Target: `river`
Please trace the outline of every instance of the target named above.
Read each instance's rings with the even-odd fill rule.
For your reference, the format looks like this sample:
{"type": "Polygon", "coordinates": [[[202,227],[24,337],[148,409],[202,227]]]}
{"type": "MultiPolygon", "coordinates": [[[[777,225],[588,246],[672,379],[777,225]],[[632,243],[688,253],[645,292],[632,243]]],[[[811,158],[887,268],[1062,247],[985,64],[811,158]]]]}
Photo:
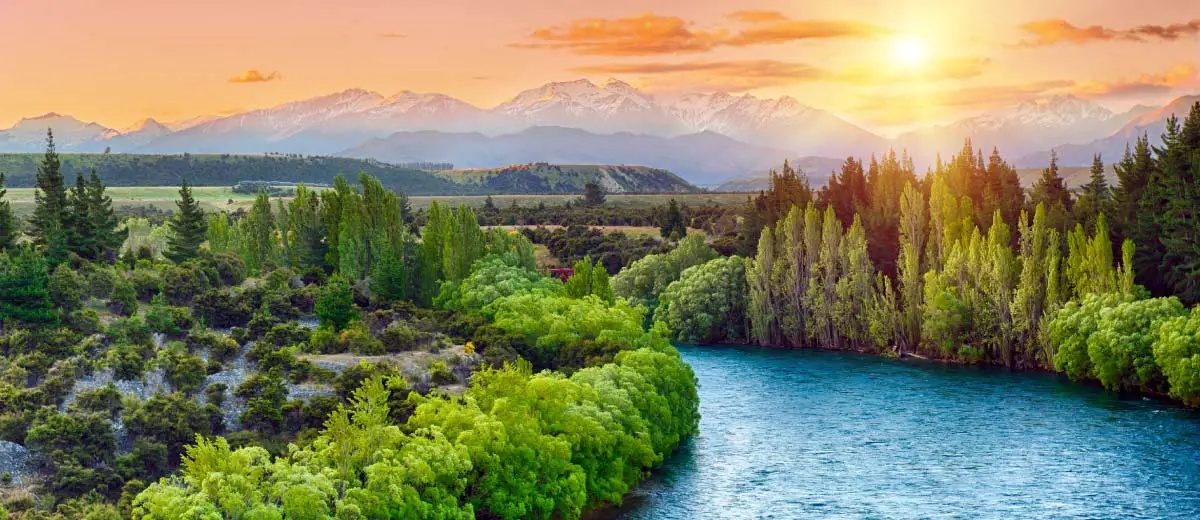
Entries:
{"type": "Polygon", "coordinates": [[[1129,519],[1200,519],[1200,413],[1144,398],[1120,398],[1095,387],[1070,383],[1052,375],[888,360],[870,356],[825,352],[719,347],[681,347],[699,379],[702,417],[700,431],[617,509],[600,516],[622,520],[709,519],[876,518],[880,519],[953,518],[1010,519],[1050,518],[1129,519]]]}

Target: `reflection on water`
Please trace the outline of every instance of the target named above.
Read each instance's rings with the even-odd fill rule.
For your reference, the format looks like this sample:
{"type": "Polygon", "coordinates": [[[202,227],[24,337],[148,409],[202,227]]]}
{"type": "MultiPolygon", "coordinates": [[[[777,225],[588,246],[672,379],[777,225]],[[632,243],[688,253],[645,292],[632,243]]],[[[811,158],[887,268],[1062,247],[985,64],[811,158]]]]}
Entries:
{"type": "Polygon", "coordinates": [[[702,415],[700,431],[620,508],[596,516],[615,519],[928,518],[1147,518],[1200,519],[1200,413],[1145,399],[1121,399],[1092,387],[1068,383],[1050,375],[899,362],[852,354],[717,347],[686,347],[680,349],[699,377],[702,415]]]}

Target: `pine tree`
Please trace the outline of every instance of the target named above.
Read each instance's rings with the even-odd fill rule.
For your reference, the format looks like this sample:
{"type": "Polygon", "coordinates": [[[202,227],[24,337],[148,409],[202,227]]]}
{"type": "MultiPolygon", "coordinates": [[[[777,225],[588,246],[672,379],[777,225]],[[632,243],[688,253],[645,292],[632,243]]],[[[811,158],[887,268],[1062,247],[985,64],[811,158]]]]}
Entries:
{"type": "Polygon", "coordinates": [[[1118,182],[1113,194],[1114,216],[1114,229],[1121,241],[1127,238],[1137,241],[1146,237],[1138,237],[1138,230],[1140,214],[1140,203],[1148,181],[1156,167],[1147,136],[1144,134],[1137,139],[1133,152],[1127,146],[1122,160],[1115,165],[1118,182]]]}
{"type": "Polygon", "coordinates": [[[15,322],[38,326],[51,325],[57,323],[57,315],[49,293],[49,273],[46,259],[31,248],[21,247],[11,251],[0,252],[0,330],[10,327],[15,322]]]}
{"type": "Polygon", "coordinates": [[[590,182],[585,184],[584,188],[583,201],[586,206],[599,206],[605,204],[605,193],[602,187],[598,183],[590,182]]]}
{"type": "Polygon", "coordinates": [[[4,200],[7,190],[5,187],[5,175],[0,172],[0,252],[7,250],[13,245],[17,237],[18,231],[18,223],[13,214],[9,200],[4,200]]]}
{"type": "Polygon", "coordinates": [[[87,217],[88,211],[87,182],[81,170],[77,174],[74,186],[67,193],[68,209],[64,214],[64,230],[67,236],[68,248],[71,252],[85,258],[91,258],[90,254],[93,249],[92,239],[94,234],[89,228],[90,221],[87,217]]]}
{"type": "Polygon", "coordinates": [[[176,203],[178,209],[169,222],[169,227],[172,233],[168,240],[167,249],[164,256],[176,263],[181,263],[198,255],[200,246],[207,237],[207,227],[204,213],[197,200],[193,198],[191,188],[187,180],[183,178],[179,192],[180,198],[176,203]]]}
{"type": "Polygon", "coordinates": [[[1095,154],[1090,172],[1090,182],[1082,187],[1079,198],[1075,206],[1077,220],[1083,224],[1085,229],[1094,229],[1099,214],[1111,212],[1111,191],[1104,173],[1105,169],[1100,154],[1095,154]]]}
{"type": "Polygon", "coordinates": [[[84,256],[94,261],[114,259],[116,253],[121,247],[128,235],[128,230],[121,227],[112,205],[112,199],[106,193],[106,188],[93,168],[85,190],[86,224],[83,228],[87,230],[86,242],[89,248],[84,256]]]}
{"type": "Polygon", "coordinates": [[[687,229],[685,219],[676,200],[671,199],[660,227],[660,235],[667,240],[676,241],[683,239],[687,234],[687,229]]]}
{"type": "Polygon", "coordinates": [[[61,160],[57,154],[52,131],[47,130],[47,147],[42,161],[36,172],[35,207],[29,222],[28,232],[36,244],[44,249],[50,263],[56,265],[66,259],[70,249],[69,237],[66,227],[66,214],[70,208],[63,176],[61,172],[61,160]]]}
{"type": "Polygon", "coordinates": [[[1052,151],[1049,166],[1042,171],[1042,175],[1033,187],[1030,196],[1032,206],[1043,204],[1047,213],[1047,222],[1050,227],[1056,229],[1064,229],[1068,226],[1069,216],[1072,209],[1072,201],[1070,193],[1059,173],[1056,152],[1052,151]]]}

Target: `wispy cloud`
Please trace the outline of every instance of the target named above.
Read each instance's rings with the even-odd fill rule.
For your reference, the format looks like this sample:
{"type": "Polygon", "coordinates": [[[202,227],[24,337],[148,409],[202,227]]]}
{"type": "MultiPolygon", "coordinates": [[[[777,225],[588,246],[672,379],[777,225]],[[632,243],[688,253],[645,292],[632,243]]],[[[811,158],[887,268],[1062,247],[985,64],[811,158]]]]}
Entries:
{"type": "Polygon", "coordinates": [[[554,26],[535,30],[529,36],[535,42],[515,43],[513,47],[535,49],[566,49],[577,54],[612,56],[644,56],[706,53],[719,46],[745,46],[782,43],[813,39],[853,37],[871,37],[889,33],[889,29],[860,22],[841,20],[792,20],[776,11],[739,11],[729,14],[729,18],[750,26],[739,30],[724,29],[700,30],[693,28],[693,24],[679,17],[650,14],[615,19],[591,18],[575,20],[564,26],[554,26]]]}
{"type": "Polygon", "coordinates": [[[280,73],[273,71],[265,75],[256,69],[250,69],[228,79],[229,83],[258,83],[274,81],[281,79],[280,73]]]}
{"type": "Polygon", "coordinates": [[[382,33],[378,36],[383,39],[402,39],[408,37],[405,34],[392,32],[382,33]]]}
{"type": "Polygon", "coordinates": [[[696,31],[690,28],[689,23],[676,16],[662,16],[648,13],[638,16],[615,19],[591,18],[575,20],[564,26],[555,26],[536,30],[529,36],[542,43],[513,44],[518,48],[537,48],[568,49],[578,54],[614,56],[628,56],[697,53],[709,51],[727,35],[721,32],[696,31]]]}
{"type": "Polygon", "coordinates": [[[764,10],[740,10],[728,14],[729,18],[745,23],[762,23],[783,21],[787,20],[787,16],[778,11],[764,10]]]}
{"type": "Polygon", "coordinates": [[[1085,26],[1077,26],[1063,19],[1034,20],[1018,27],[1032,37],[1019,44],[1028,47],[1039,47],[1067,43],[1079,45],[1096,42],[1113,41],[1122,41],[1146,43],[1152,41],[1173,41],[1182,37],[1200,34],[1200,18],[1184,23],[1164,25],[1144,25],[1126,29],[1116,29],[1099,25],[1085,26]]]}
{"type": "Polygon", "coordinates": [[[828,72],[806,64],[773,60],[748,60],[744,61],[690,61],[678,63],[649,63],[597,65],[575,68],[576,72],[587,74],[609,74],[642,76],[640,84],[653,90],[717,90],[737,92],[772,86],[785,85],[816,81],[829,76],[828,72]]]}
{"type": "Polygon", "coordinates": [[[1109,82],[1089,81],[1079,83],[1075,88],[1075,92],[1081,95],[1089,97],[1131,97],[1162,94],[1176,89],[1200,87],[1200,80],[1196,66],[1192,64],[1180,64],[1166,71],[1155,73],[1147,73],[1131,79],[1123,79],[1109,82]]]}

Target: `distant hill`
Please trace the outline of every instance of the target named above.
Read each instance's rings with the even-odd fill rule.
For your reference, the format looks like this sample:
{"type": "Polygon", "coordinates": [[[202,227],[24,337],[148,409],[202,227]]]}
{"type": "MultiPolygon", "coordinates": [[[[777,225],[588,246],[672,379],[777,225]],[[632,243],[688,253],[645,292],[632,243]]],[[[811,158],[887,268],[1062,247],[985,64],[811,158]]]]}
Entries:
{"type": "Polygon", "coordinates": [[[733,176],[755,171],[765,171],[789,155],[781,150],[750,145],[714,132],[683,135],[670,138],[633,133],[599,134],[577,129],[558,127],[534,127],[512,134],[489,136],[479,133],[399,132],[384,138],[373,139],[337,154],[346,157],[373,158],[394,163],[418,161],[448,161],[462,168],[492,168],[503,165],[543,162],[554,164],[626,164],[647,165],[668,170],[697,184],[716,183],[733,176]]]}
{"type": "Polygon", "coordinates": [[[442,177],[464,185],[478,187],[487,191],[510,193],[580,193],[587,183],[597,183],[610,193],[680,193],[695,192],[700,190],[670,171],[640,166],[614,165],[562,165],[543,163],[532,163],[501,168],[451,170],[436,172],[442,177]]]}
{"type": "MultiPolygon", "coordinates": [[[[367,173],[379,179],[387,186],[401,189],[410,195],[460,195],[580,193],[587,182],[599,182],[611,192],[670,193],[696,192],[697,188],[669,171],[639,166],[573,165],[555,165],[540,163],[485,170],[449,170],[436,172],[399,166],[374,160],[337,157],[309,157],[274,155],[214,155],[60,154],[67,183],[73,183],[76,172],[94,169],[108,186],[175,186],[185,177],[195,186],[232,186],[243,181],[269,181],[293,183],[329,184],[341,173],[354,183],[359,173],[367,173]]],[[[28,153],[10,154],[0,153],[0,171],[7,175],[6,187],[34,187],[36,171],[43,155],[28,153]]]]}
{"type": "MultiPolygon", "coordinates": [[[[361,173],[367,173],[380,179],[386,186],[402,188],[406,193],[417,195],[474,194],[483,191],[476,187],[453,182],[426,171],[404,168],[375,161],[330,157],[208,155],[61,154],[63,172],[69,184],[73,183],[76,172],[95,169],[104,182],[111,186],[177,186],[185,176],[195,186],[230,186],[247,180],[317,183],[330,183],[339,174],[344,174],[352,181],[361,173]]],[[[32,187],[35,183],[36,169],[43,155],[30,154],[0,154],[0,172],[7,173],[7,187],[32,187]]]]}

